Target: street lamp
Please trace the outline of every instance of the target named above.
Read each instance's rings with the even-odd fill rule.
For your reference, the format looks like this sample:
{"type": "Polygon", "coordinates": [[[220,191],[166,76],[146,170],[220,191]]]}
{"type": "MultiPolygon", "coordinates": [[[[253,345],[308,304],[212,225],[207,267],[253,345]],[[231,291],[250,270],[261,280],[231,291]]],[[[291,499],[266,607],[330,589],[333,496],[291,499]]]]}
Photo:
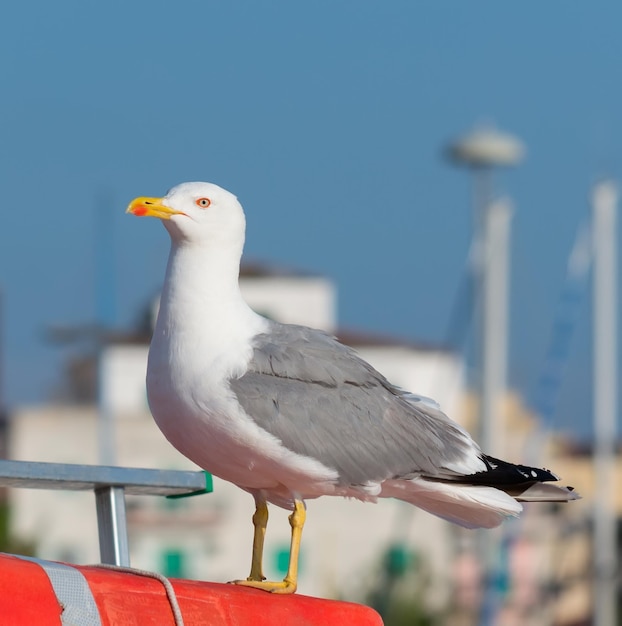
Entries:
{"type": "Polygon", "coordinates": [[[474,129],[450,144],[447,149],[447,156],[453,163],[473,169],[474,181],[474,256],[477,294],[476,300],[479,304],[479,349],[478,360],[480,380],[479,385],[480,396],[479,439],[483,450],[495,454],[503,454],[501,447],[502,424],[499,424],[499,404],[506,388],[507,374],[507,347],[510,221],[512,211],[508,199],[494,200],[491,174],[495,168],[515,166],[522,160],[525,152],[523,144],[516,138],[489,126],[474,129]]]}

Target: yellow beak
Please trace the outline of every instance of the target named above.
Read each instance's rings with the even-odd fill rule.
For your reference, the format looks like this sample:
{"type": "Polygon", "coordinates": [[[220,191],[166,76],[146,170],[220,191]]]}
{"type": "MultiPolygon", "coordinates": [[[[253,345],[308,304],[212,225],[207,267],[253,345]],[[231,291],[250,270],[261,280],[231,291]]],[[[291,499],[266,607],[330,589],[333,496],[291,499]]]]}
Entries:
{"type": "Polygon", "coordinates": [[[162,198],[142,197],[138,197],[131,202],[126,209],[126,213],[130,213],[137,216],[150,216],[162,219],[170,219],[171,215],[182,214],[182,212],[171,208],[162,204],[162,198]]]}

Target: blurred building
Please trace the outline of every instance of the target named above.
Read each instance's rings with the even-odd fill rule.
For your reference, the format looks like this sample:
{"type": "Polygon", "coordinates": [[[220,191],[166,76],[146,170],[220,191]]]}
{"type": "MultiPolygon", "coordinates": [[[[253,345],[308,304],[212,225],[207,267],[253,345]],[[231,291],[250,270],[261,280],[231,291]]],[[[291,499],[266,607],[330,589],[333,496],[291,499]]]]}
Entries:
{"type": "MultiPolygon", "coordinates": [[[[400,501],[384,500],[375,505],[333,498],[310,501],[302,548],[299,589],[306,594],[374,602],[385,614],[389,603],[439,616],[444,626],[465,626],[479,623],[482,599],[482,571],[475,548],[475,533],[458,528],[400,501]]],[[[543,438],[532,416],[515,394],[508,394],[501,414],[505,416],[506,449],[491,452],[508,460],[540,463],[531,453],[538,447],[549,465],[585,497],[569,506],[527,505],[525,515],[498,528],[501,548],[495,579],[497,625],[589,624],[592,604],[591,524],[595,475],[590,453],[573,449],[558,437],[543,438]]],[[[98,462],[98,418],[96,381],[101,381],[101,400],[107,413],[113,417],[117,464],[127,466],[178,469],[197,469],[168,444],[148,413],[144,381],[151,328],[158,304],[149,305],[135,332],[108,338],[98,359],[89,354],[71,362],[61,404],[20,408],[14,412],[10,431],[9,456],[14,459],[89,464],[98,462]]],[[[327,278],[247,265],[241,277],[241,289],[252,308],[275,320],[303,324],[333,332],[397,384],[437,399],[448,414],[476,433],[477,399],[465,389],[464,365],[461,357],[443,348],[337,329],[336,286],[327,278]]],[[[251,553],[253,500],[245,491],[215,478],[214,494],[174,500],[151,497],[128,497],[128,517],[132,565],[174,576],[221,581],[247,576],[251,553]]],[[[94,496],[90,493],[15,490],[11,492],[13,534],[22,541],[35,541],[39,557],[81,563],[98,563],[99,555],[94,496]]],[[[270,506],[271,518],[266,539],[265,562],[268,577],[282,578],[287,566],[290,531],[286,511],[270,506]]],[[[622,513],[622,494],[618,494],[617,510],[622,513]]],[[[617,467],[622,480],[622,462],[617,467]]]]}

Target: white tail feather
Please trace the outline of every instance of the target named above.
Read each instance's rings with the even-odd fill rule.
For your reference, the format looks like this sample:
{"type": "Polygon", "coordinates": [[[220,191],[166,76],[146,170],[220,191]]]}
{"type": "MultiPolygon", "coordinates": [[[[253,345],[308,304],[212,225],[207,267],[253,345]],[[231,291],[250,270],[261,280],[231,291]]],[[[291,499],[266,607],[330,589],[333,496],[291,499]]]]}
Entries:
{"type": "Polygon", "coordinates": [[[506,518],[518,516],[522,510],[521,504],[504,492],[492,487],[446,483],[426,480],[422,477],[409,480],[396,480],[386,481],[383,485],[382,497],[394,497],[408,502],[437,516],[467,528],[492,528],[501,524],[506,518]]]}
{"type": "Polygon", "coordinates": [[[562,487],[548,483],[535,483],[520,494],[515,494],[516,500],[527,502],[565,502],[580,499],[580,496],[574,491],[567,487],[562,487]]]}

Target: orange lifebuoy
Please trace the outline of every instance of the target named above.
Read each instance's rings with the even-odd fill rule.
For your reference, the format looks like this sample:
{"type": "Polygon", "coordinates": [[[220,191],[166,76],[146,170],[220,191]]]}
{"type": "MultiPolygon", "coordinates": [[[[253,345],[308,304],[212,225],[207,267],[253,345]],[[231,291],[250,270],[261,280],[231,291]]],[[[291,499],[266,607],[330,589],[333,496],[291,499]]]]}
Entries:
{"type": "MultiPolygon", "coordinates": [[[[165,588],[159,580],[125,572],[89,566],[68,565],[10,555],[0,555],[0,608],[1,624],[9,626],[48,626],[74,623],[86,626],[174,626],[175,620],[165,588]]],[[[382,626],[382,619],[370,608],[356,604],[313,598],[301,595],[277,596],[261,591],[233,585],[173,579],[172,584],[185,626],[289,626],[330,626],[335,625],[382,626]]]]}

